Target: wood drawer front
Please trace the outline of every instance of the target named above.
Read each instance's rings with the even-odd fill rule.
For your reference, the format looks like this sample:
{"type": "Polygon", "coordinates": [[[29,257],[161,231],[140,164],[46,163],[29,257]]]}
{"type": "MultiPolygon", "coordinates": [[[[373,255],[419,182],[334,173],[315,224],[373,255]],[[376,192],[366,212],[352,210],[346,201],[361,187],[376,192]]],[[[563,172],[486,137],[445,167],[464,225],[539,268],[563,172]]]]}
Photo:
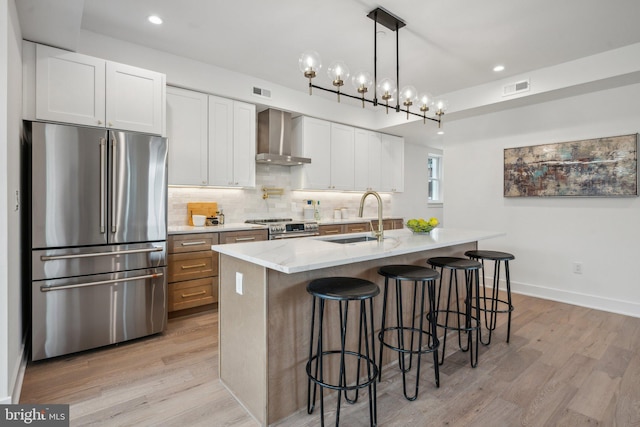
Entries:
{"type": "Polygon", "coordinates": [[[213,278],[198,279],[169,284],[169,296],[168,311],[170,312],[214,303],[218,301],[218,294],[217,277],[211,277],[213,278]]]}
{"type": "Polygon", "coordinates": [[[227,232],[220,232],[220,244],[240,243],[244,242],[261,241],[267,240],[268,236],[268,232],[265,228],[264,230],[239,231],[227,232]]]}
{"type": "Polygon", "coordinates": [[[210,250],[180,254],[172,254],[168,255],[168,282],[182,281],[207,277],[213,276],[217,276],[218,272],[218,267],[217,256],[214,258],[214,252],[210,250]]]}
{"type": "Polygon", "coordinates": [[[323,225],[319,226],[319,234],[322,235],[326,235],[341,234],[345,231],[343,231],[343,226],[341,225],[323,225]]]}
{"type": "Polygon", "coordinates": [[[371,227],[369,223],[365,222],[364,223],[360,223],[346,224],[345,227],[345,233],[351,233],[366,232],[371,230],[371,227]]]}
{"type": "Polygon", "coordinates": [[[181,253],[199,251],[211,250],[211,246],[218,243],[218,237],[217,233],[202,233],[198,234],[170,235],[168,240],[169,244],[168,253],[181,253]]]}

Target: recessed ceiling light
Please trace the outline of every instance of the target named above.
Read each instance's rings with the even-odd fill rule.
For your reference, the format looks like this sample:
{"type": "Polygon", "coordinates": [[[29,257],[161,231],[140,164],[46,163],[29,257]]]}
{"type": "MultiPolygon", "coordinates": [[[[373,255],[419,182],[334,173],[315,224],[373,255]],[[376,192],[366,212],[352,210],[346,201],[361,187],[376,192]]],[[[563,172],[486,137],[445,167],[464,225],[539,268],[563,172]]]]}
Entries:
{"type": "Polygon", "coordinates": [[[442,131],[438,131],[437,134],[439,135],[443,135],[445,132],[441,130],[442,131]]]}
{"type": "Polygon", "coordinates": [[[155,15],[151,15],[148,17],[148,21],[154,24],[159,25],[163,23],[163,21],[159,16],[155,15]]]}
{"type": "Polygon", "coordinates": [[[495,72],[500,72],[504,70],[505,69],[504,65],[498,65],[493,68],[494,73],[495,72]]]}

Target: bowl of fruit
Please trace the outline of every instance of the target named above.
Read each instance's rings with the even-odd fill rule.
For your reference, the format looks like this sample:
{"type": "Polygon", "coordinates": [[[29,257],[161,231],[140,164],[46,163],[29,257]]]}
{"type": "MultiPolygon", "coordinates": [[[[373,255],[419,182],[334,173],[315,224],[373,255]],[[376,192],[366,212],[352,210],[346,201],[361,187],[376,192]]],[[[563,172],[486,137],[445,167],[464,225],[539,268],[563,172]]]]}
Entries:
{"type": "Polygon", "coordinates": [[[438,226],[439,222],[437,218],[433,217],[428,220],[422,218],[416,219],[409,219],[406,224],[407,227],[415,233],[423,234],[427,234],[436,227],[438,226]]]}

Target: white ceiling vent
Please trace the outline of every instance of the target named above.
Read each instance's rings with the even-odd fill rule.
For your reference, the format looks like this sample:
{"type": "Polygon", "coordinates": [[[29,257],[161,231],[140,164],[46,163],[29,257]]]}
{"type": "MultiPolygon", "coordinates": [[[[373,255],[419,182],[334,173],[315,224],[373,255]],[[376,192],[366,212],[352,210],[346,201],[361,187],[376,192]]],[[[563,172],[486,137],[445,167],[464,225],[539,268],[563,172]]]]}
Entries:
{"type": "Polygon", "coordinates": [[[530,87],[530,83],[528,79],[503,86],[503,92],[502,96],[508,96],[523,92],[529,91],[530,87]]]}
{"type": "Polygon", "coordinates": [[[253,94],[257,96],[266,97],[264,98],[269,98],[271,97],[271,93],[270,90],[257,87],[253,87],[253,94]]]}

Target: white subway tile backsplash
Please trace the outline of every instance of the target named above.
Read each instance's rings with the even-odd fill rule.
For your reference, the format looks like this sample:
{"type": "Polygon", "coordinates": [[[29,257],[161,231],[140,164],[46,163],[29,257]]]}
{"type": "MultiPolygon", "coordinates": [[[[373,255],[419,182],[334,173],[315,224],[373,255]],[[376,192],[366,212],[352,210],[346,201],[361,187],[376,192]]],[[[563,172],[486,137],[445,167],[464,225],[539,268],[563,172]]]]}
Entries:
{"type": "MultiPolygon", "coordinates": [[[[347,207],[352,215],[356,217],[362,193],[358,192],[296,191],[291,190],[290,167],[285,166],[257,164],[256,173],[256,189],[235,189],[200,187],[169,187],[168,194],[168,226],[186,225],[188,221],[187,212],[187,202],[218,202],[218,208],[224,211],[226,222],[243,222],[247,219],[266,218],[286,218],[301,219],[303,215],[303,208],[307,200],[319,201],[322,219],[333,219],[333,210],[347,207]],[[271,196],[267,199],[263,199],[262,187],[284,188],[283,196],[271,196]]],[[[365,203],[364,217],[377,217],[377,204],[374,197],[368,197],[365,203]]],[[[392,212],[392,194],[380,194],[383,201],[383,211],[385,216],[390,216],[392,212]]]]}

